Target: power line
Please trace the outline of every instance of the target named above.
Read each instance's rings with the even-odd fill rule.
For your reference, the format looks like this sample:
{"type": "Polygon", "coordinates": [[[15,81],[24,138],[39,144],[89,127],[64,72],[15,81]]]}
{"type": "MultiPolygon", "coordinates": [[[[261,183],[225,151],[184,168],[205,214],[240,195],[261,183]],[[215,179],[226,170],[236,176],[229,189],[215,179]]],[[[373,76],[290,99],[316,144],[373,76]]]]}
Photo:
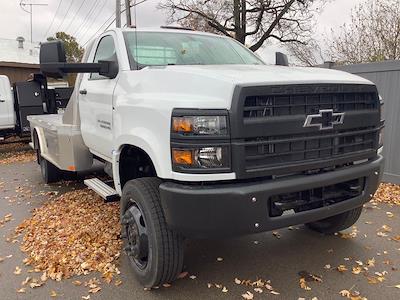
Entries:
{"type": "MultiPolygon", "coordinates": [[[[111,15],[99,28],[83,45],[84,46],[86,46],[87,43],[94,38],[104,25],[106,25],[111,19],[113,20],[110,23],[104,30],[105,31],[115,22],[116,18],[117,17],[112,18],[115,13],[114,11],[111,15]]],[[[133,7],[143,3],[149,0],[142,0],[140,1],[135,3],[129,6],[132,7],[133,7]]],[[[125,12],[126,10],[125,8],[121,10],[121,14],[125,12]]],[[[136,10],[135,12],[135,26],[137,22],[136,19],[136,10]]]]}
{"type": "Polygon", "coordinates": [[[92,13],[96,6],[97,3],[98,5],[98,0],[95,0],[92,5],[92,6],[86,15],[83,22],[82,22],[80,26],[77,27],[73,34],[73,36],[77,36],[79,31],[83,30],[82,29],[87,23],[90,18],[89,17],[92,13]]]}
{"type": "Polygon", "coordinates": [[[72,0],[70,3],[70,4],[64,15],[62,20],[59,26],[57,27],[56,32],[58,32],[64,23],[66,19],[66,17],[70,11],[70,10],[72,6],[75,1],[76,0],[72,0]]]}
{"type": "Polygon", "coordinates": [[[66,27],[67,28],[69,28],[75,20],[78,13],[86,2],[88,0],[83,0],[81,3],[81,4],[78,9],[77,9],[75,13],[71,19],[71,20],[66,27]]]}
{"type": "Polygon", "coordinates": [[[91,23],[89,24],[88,25],[86,29],[81,35],[81,39],[83,39],[87,33],[88,31],[98,18],[100,14],[104,8],[106,3],[107,3],[107,0],[104,0],[102,5],[101,7],[94,16],[94,17],[91,23]]]}
{"type": "Polygon", "coordinates": [[[45,38],[47,37],[49,32],[51,28],[54,23],[55,20],[60,8],[63,1],[64,0],[60,0],[58,6],[51,22],[48,28],[44,37],[45,38]]]}
{"type": "MultiPolygon", "coordinates": [[[[115,14],[115,13],[114,11],[111,15],[99,28],[83,45],[84,46],[86,46],[87,43],[94,38],[104,25],[105,25],[112,19],[115,14]]],[[[105,30],[107,30],[115,20],[115,18],[114,18],[111,23],[107,26],[105,30]]]]}

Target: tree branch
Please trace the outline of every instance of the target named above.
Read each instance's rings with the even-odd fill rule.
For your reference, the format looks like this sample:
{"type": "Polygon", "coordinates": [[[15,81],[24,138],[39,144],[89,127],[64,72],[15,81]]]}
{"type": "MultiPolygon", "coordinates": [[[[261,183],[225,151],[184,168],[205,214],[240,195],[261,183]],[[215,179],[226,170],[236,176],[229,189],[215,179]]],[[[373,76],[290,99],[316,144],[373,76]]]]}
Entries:
{"type": "Polygon", "coordinates": [[[297,0],[290,0],[280,12],[275,19],[271,24],[267,30],[261,37],[257,42],[250,47],[251,50],[254,51],[258,50],[268,38],[269,37],[270,37],[272,32],[279,23],[281,19],[287,12],[294,3],[297,0]]]}

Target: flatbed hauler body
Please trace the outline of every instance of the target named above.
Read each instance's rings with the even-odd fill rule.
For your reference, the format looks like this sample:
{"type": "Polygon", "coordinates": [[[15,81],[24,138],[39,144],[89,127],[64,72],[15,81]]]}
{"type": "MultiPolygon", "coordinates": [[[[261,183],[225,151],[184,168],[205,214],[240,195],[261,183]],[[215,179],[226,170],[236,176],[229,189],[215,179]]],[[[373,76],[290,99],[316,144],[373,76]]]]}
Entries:
{"type": "Polygon", "coordinates": [[[57,180],[59,169],[74,171],[89,169],[94,159],[103,161],[115,185],[109,186],[97,179],[85,182],[107,200],[121,196],[121,219],[127,254],[137,277],[143,285],[150,287],[174,280],[183,267],[183,237],[207,238],[212,237],[225,237],[266,231],[297,224],[306,224],[310,229],[329,234],[352,226],[359,217],[364,203],[369,201],[377,188],[381,174],[382,158],[379,153],[382,143],[381,100],[373,83],[362,78],[342,72],[324,69],[266,65],[258,57],[232,39],[205,33],[163,29],[117,29],[103,33],[89,45],[82,64],[66,64],[61,43],[43,44],[41,52],[41,69],[45,75],[57,77],[69,72],[79,72],[74,92],[62,117],[40,116],[29,117],[35,146],[46,182],[57,180]]]}

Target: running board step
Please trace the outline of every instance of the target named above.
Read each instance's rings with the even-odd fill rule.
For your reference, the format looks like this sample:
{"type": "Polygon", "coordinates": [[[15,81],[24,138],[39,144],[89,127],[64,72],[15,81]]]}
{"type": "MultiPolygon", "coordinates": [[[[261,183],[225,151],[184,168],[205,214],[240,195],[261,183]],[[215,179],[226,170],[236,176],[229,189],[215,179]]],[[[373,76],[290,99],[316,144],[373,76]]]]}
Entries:
{"type": "Polygon", "coordinates": [[[103,198],[105,202],[114,202],[119,200],[119,196],[116,191],[116,190],[111,187],[104,182],[97,178],[92,178],[94,179],[88,179],[84,180],[84,184],[90,189],[94,191],[103,198]]]}

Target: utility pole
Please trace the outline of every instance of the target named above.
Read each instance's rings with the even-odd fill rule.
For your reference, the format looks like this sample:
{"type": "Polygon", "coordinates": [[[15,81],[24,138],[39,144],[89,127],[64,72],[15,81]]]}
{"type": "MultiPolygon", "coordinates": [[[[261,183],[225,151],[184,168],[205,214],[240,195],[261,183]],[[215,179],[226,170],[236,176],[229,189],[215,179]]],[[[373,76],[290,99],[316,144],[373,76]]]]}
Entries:
{"type": "Polygon", "coordinates": [[[126,17],[126,23],[128,28],[132,26],[131,10],[130,7],[131,9],[130,2],[132,1],[128,0],[125,0],[126,17]]]}
{"type": "Polygon", "coordinates": [[[20,6],[22,10],[30,14],[30,38],[31,44],[33,41],[33,6],[46,6],[49,4],[39,3],[28,3],[22,2],[25,0],[21,0],[20,2],[20,6]],[[30,10],[29,11],[24,9],[25,6],[30,6],[30,10]]]}
{"type": "Polygon", "coordinates": [[[116,0],[116,26],[117,28],[121,28],[121,0],[116,0]]]}

